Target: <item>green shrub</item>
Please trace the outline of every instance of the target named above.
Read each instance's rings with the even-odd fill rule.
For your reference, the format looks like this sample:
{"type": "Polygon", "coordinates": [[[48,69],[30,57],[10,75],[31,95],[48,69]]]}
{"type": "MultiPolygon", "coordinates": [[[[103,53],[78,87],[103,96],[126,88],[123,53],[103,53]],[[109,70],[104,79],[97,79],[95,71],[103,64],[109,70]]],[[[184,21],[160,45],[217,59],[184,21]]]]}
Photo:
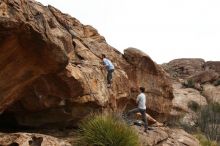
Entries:
{"type": "Polygon", "coordinates": [[[220,79],[218,79],[218,80],[214,82],[215,87],[216,86],[219,86],[220,84],[220,79]]]}
{"type": "Polygon", "coordinates": [[[188,88],[194,88],[195,86],[195,81],[192,79],[188,79],[186,84],[184,85],[188,88]]]}
{"type": "Polygon", "coordinates": [[[187,106],[193,111],[195,112],[199,111],[200,107],[200,106],[197,102],[193,101],[189,101],[191,102],[188,102],[187,106]]]}
{"type": "Polygon", "coordinates": [[[139,142],[137,133],[130,127],[117,116],[113,114],[94,114],[96,115],[92,115],[84,120],[80,125],[80,135],[81,139],[80,142],[89,146],[139,146],[139,142]]]}
{"type": "Polygon", "coordinates": [[[204,135],[200,134],[196,134],[195,136],[199,141],[201,145],[202,146],[217,146],[217,143],[213,141],[209,141],[204,135]]]}

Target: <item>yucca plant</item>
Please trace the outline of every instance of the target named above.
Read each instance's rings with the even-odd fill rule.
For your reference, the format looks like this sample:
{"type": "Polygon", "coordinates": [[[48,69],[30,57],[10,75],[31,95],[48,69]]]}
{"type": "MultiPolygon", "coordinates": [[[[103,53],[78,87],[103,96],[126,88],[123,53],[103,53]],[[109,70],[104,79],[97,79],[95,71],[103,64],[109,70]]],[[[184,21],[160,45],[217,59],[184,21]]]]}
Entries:
{"type": "Polygon", "coordinates": [[[80,142],[84,144],[86,143],[87,146],[139,146],[138,136],[136,132],[124,122],[117,116],[112,113],[103,114],[94,114],[85,119],[80,125],[80,142]]]}

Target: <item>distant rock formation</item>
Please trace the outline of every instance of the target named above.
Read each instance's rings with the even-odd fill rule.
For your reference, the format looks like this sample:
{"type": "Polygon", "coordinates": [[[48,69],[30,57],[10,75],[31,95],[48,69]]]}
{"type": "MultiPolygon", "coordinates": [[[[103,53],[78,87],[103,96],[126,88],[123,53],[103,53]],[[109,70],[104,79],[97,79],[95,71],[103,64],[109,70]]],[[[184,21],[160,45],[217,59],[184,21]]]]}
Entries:
{"type": "Polygon", "coordinates": [[[205,64],[205,68],[210,70],[210,69],[215,71],[216,72],[220,74],[220,61],[207,61],[205,64]]]}
{"type": "Polygon", "coordinates": [[[173,101],[173,109],[170,115],[183,117],[182,119],[185,124],[189,125],[193,125],[196,123],[196,119],[197,115],[191,108],[201,107],[210,103],[216,102],[220,104],[220,76],[219,72],[220,66],[220,61],[210,61],[206,62],[202,59],[190,59],[184,58],[186,59],[177,59],[173,60],[168,63],[162,65],[162,66],[172,80],[174,97],[172,103],[173,101]],[[192,107],[189,106],[192,104],[192,107]]]}
{"type": "Polygon", "coordinates": [[[176,59],[171,61],[167,63],[162,64],[163,69],[169,74],[171,78],[184,79],[189,79],[193,80],[198,83],[201,83],[212,82],[218,79],[220,75],[220,61],[209,61],[205,62],[203,59],[195,58],[183,58],[181,59],[176,59]]]}
{"type": "Polygon", "coordinates": [[[166,118],[170,113],[173,97],[171,84],[166,74],[161,67],[154,63],[150,57],[137,49],[130,48],[125,51],[125,56],[114,48],[107,44],[106,40],[91,26],[81,24],[78,20],[66,14],[64,14],[52,6],[44,6],[33,0],[2,0],[0,4],[0,69],[0,110],[7,119],[7,115],[13,115],[18,125],[30,126],[32,127],[58,125],[63,126],[71,124],[75,124],[81,119],[93,111],[102,110],[109,107],[113,109],[126,107],[129,108],[134,107],[137,93],[139,86],[143,86],[147,89],[148,103],[147,101],[148,112],[156,118],[166,118]],[[102,67],[100,58],[102,53],[106,54],[109,59],[111,59],[116,67],[113,77],[113,86],[110,91],[106,86],[106,71],[102,67]]]}
{"type": "Polygon", "coordinates": [[[205,61],[202,59],[187,58],[184,58],[180,59],[176,59],[162,65],[167,72],[173,77],[184,78],[186,78],[194,74],[202,71],[203,69],[204,71],[205,61]]]}

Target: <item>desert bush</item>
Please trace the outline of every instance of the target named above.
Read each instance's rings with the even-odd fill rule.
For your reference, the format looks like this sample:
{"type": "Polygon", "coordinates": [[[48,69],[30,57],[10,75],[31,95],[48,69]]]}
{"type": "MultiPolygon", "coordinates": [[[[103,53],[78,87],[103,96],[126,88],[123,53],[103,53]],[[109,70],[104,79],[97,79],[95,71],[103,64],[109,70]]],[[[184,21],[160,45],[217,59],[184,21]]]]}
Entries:
{"type": "Polygon", "coordinates": [[[190,103],[189,101],[187,105],[192,111],[197,112],[200,110],[200,106],[197,102],[193,101],[190,101],[190,103]]]}
{"type": "Polygon", "coordinates": [[[215,87],[216,86],[219,86],[220,84],[220,79],[218,79],[218,80],[214,82],[215,87]]]}
{"type": "Polygon", "coordinates": [[[187,81],[182,84],[187,88],[194,88],[195,87],[195,83],[194,80],[190,79],[187,80],[187,81]]]}
{"type": "Polygon", "coordinates": [[[190,108],[196,113],[194,118],[192,117],[194,119],[195,123],[194,125],[189,124],[191,123],[186,123],[180,120],[176,122],[177,124],[178,122],[179,126],[188,132],[193,134],[194,133],[203,133],[205,137],[206,138],[201,137],[200,136],[201,140],[202,146],[215,146],[214,143],[210,142],[213,141],[220,142],[220,104],[218,103],[212,103],[208,105],[200,107],[197,103],[193,102],[192,102],[188,104],[189,109],[190,108]]]}
{"type": "Polygon", "coordinates": [[[201,146],[218,146],[216,142],[215,141],[211,141],[206,138],[207,137],[201,134],[196,134],[194,135],[199,141],[201,146]]]}
{"type": "Polygon", "coordinates": [[[190,88],[194,88],[195,86],[195,82],[191,79],[190,78],[187,82],[187,87],[190,88]]]}
{"type": "Polygon", "coordinates": [[[80,125],[80,142],[78,143],[83,143],[84,145],[93,146],[139,146],[139,142],[137,133],[130,127],[124,122],[120,119],[120,117],[114,114],[110,113],[107,114],[94,114],[85,119],[80,125]]]}
{"type": "Polygon", "coordinates": [[[209,140],[211,140],[220,141],[220,104],[216,103],[213,103],[203,107],[199,113],[198,124],[198,125],[200,129],[206,136],[209,140]]]}

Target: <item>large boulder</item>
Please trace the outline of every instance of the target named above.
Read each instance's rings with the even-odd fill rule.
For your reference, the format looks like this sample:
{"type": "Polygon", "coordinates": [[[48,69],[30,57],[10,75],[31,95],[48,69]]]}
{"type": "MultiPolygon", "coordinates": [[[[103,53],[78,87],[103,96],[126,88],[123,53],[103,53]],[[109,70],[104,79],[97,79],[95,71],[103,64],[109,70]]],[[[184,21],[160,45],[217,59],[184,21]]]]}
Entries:
{"type": "Polygon", "coordinates": [[[63,70],[68,62],[68,58],[67,54],[73,47],[71,40],[71,35],[65,30],[58,27],[61,27],[58,23],[56,28],[51,29],[49,25],[49,19],[52,23],[55,19],[51,13],[43,13],[48,9],[35,2],[31,1],[26,1],[23,3],[20,1],[1,1],[0,18],[0,55],[1,68],[0,75],[0,111],[3,111],[17,99],[19,99],[19,95],[25,88],[42,75],[51,73],[55,73],[61,70],[63,70]]]}
{"type": "Polygon", "coordinates": [[[214,86],[210,84],[207,84],[203,86],[203,90],[202,94],[207,98],[207,101],[211,103],[216,102],[220,104],[220,86],[214,86]]]}
{"type": "Polygon", "coordinates": [[[183,112],[190,112],[193,110],[191,109],[190,108],[190,103],[193,102],[194,102],[200,106],[208,105],[207,104],[207,102],[205,97],[200,94],[200,92],[194,89],[190,88],[182,88],[178,89],[174,89],[174,97],[172,101],[174,110],[176,109],[176,111],[183,112]]]}
{"type": "MultiPolygon", "coordinates": [[[[129,80],[131,84],[132,89],[136,89],[140,86],[141,86],[145,87],[147,96],[147,107],[151,115],[162,118],[162,116],[157,116],[161,113],[162,114],[169,115],[173,97],[172,86],[170,81],[164,70],[158,65],[146,54],[137,49],[133,48],[129,48],[124,50],[124,56],[126,60],[130,63],[130,66],[129,66],[125,69],[128,75],[129,80]]],[[[133,96],[137,95],[137,90],[133,90],[133,96]]]]}
{"type": "Polygon", "coordinates": [[[195,126],[198,117],[196,112],[202,107],[202,106],[207,105],[207,101],[205,97],[200,94],[200,92],[195,89],[191,88],[180,88],[177,86],[173,86],[177,88],[174,88],[174,97],[172,101],[173,105],[173,110],[172,108],[171,114],[173,117],[170,124],[177,124],[176,122],[178,121],[179,122],[184,125],[193,126],[195,126]],[[174,120],[178,120],[176,121],[174,120]],[[175,123],[172,123],[173,122],[175,123]]]}
{"type": "Polygon", "coordinates": [[[126,51],[124,55],[106,43],[105,38],[98,33],[98,31],[91,26],[82,24],[76,19],[66,14],[64,14],[52,6],[45,6],[33,0],[13,0],[15,1],[2,0],[0,4],[0,65],[0,111],[5,117],[0,119],[7,124],[7,115],[14,116],[15,121],[20,125],[35,127],[40,126],[63,126],[70,124],[75,124],[81,119],[91,112],[108,108],[116,109],[118,107],[125,107],[130,105],[130,108],[135,107],[134,103],[137,93],[137,88],[143,85],[149,92],[148,110],[159,118],[163,115],[169,116],[171,102],[173,97],[172,92],[172,88],[163,70],[146,55],[140,51],[131,49],[126,51]],[[113,85],[111,89],[106,88],[106,71],[102,66],[101,54],[104,53],[114,64],[116,69],[113,75],[113,85]]]}

